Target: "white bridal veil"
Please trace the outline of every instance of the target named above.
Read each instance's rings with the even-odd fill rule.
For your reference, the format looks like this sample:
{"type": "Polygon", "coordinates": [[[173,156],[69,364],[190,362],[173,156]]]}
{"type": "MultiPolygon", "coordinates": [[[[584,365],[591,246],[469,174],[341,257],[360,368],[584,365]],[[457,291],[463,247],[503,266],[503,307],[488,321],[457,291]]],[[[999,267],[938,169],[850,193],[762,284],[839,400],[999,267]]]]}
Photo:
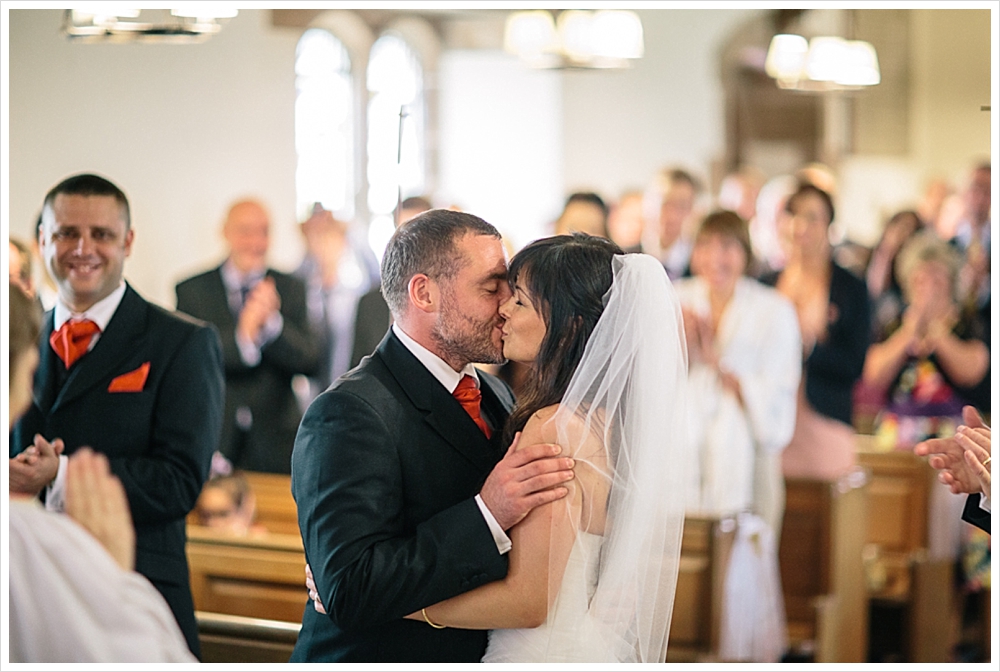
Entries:
{"type": "MultiPolygon", "coordinates": [[[[613,660],[621,662],[664,662],[674,601],[685,510],[685,493],[691,473],[684,402],[687,377],[687,355],[679,300],[661,264],[648,254],[617,255],[613,260],[614,282],[605,297],[605,306],[554,420],[561,445],[578,460],[591,465],[604,481],[597,496],[583,496],[584,508],[607,501],[606,511],[595,516],[603,520],[599,553],[590,555],[592,581],[588,581],[587,633],[578,633],[578,638],[599,638],[601,648],[613,660]],[[582,453],[588,433],[600,437],[604,449],[594,456],[582,453]],[[588,432],[579,432],[581,421],[588,432]]],[[[595,520],[594,510],[572,514],[572,520],[595,520]]],[[[576,530],[576,546],[595,535],[576,530]]],[[[552,568],[549,576],[561,576],[562,568],[552,568]]],[[[556,600],[569,599],[563,591],[556,600]]]]}

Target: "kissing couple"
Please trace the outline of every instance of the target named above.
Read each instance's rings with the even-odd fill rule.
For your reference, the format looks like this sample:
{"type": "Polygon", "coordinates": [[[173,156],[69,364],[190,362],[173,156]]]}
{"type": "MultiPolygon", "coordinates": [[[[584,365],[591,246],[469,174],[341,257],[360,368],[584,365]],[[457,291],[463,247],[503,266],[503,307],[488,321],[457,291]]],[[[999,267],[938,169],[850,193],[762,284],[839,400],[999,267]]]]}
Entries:
{"type": "Polygon", "coordinates": [[[299,427],[292,458],[292,486],[306,558],[310,597],[291,662],[664,662],[679,564],[688,455],[683,428],[687,359],[680,304],[662,266],[650,255],[626,254],[606,239],[576,233],[533,241],[507,263],[499,232],[492,225],[468,213],[431,209],[397,229],[382,260],[382,291],[395,321],[376,350],[313,401],[299,427]],[[506,359],[528,365],[531,372],[518,404],[504,382],[475,368],[472,363],[499,364],[506,359]]]}

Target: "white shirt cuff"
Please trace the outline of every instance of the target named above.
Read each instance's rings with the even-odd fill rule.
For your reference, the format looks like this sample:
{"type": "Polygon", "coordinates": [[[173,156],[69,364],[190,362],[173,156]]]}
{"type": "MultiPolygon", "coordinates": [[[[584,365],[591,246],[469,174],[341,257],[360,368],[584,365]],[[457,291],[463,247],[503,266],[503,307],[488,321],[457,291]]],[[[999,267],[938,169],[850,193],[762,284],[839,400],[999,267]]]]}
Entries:
{"type": "Polygon", "coordinates": [[[235,338],[240,357],[244,364],[249,367],[255,367],[260,363],[261,359],[260,347],[253,342],[242,337],[237,330],[235,338]]]}
{"type": "Polygon", "coordinates": [[[512,544],[509,538],[494,517],[479,495],[477,493],[475,500],[492,534],[498,550],[501,555],[505,554],[510,551],[512,544]]]}
{"type": "Polygon", "coordinates": [[[984,493],[982,493],[979,501],[979,505],[981,509],[987,512],[991,512],[991,505],[990,498],[984,493]]]}
{"type": "Polygon", "coordinates": [[[45,508],[50,511],[61,512],[65,511],[65,491],[68,462],[68,457],[65,455],[59,455],[58,460],[57,474],[53,482],[46,486],[45,497],[45,508]]]}

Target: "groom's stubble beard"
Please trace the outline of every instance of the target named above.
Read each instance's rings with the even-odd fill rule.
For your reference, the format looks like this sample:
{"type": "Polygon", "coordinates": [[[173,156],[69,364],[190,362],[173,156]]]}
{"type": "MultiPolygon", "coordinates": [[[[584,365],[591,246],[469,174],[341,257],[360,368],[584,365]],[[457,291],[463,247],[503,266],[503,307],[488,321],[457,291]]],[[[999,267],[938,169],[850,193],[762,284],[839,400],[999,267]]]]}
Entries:
{"type": "Polygon", "coordinates": [[[496,329],[504,320],[496,313],[487,320],[478,320],[457,308],[458,303],[453,291],[448,286],[442,286],[442,294],[444,298],[438,320],[431,334],[433,340],[444,355],[443,359],[452,364],[463,366],[469,363],[492,364],[502,364],[506,361],[503,355],[502,342],[494,342],[493,335],[496,329]]]}

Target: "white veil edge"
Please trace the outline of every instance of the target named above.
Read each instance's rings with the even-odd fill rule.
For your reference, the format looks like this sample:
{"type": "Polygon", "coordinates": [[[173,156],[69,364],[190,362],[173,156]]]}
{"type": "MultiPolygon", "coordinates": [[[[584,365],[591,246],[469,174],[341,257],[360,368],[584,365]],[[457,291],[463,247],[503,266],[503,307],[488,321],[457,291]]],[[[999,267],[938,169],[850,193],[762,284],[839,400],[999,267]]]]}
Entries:
{"type": "Polygon", "coordinates": [[[554,419],[560,444],[574,457],[584,443],[578,431],[569,431],[569,423],[584,420],[586,427],[603,437],[608,463],[593,466],[606,475],[609,490],[607,514],[596,584],[589,605],[589,623],[614,661],[665,663],[679,565],[691,455],[689,448],[685,402],[688,364],[680,301],[661,264],[649,254],[615,255],[613,285],[605,297],[605,309],[587,344],[585,352],[554,419]]]}

